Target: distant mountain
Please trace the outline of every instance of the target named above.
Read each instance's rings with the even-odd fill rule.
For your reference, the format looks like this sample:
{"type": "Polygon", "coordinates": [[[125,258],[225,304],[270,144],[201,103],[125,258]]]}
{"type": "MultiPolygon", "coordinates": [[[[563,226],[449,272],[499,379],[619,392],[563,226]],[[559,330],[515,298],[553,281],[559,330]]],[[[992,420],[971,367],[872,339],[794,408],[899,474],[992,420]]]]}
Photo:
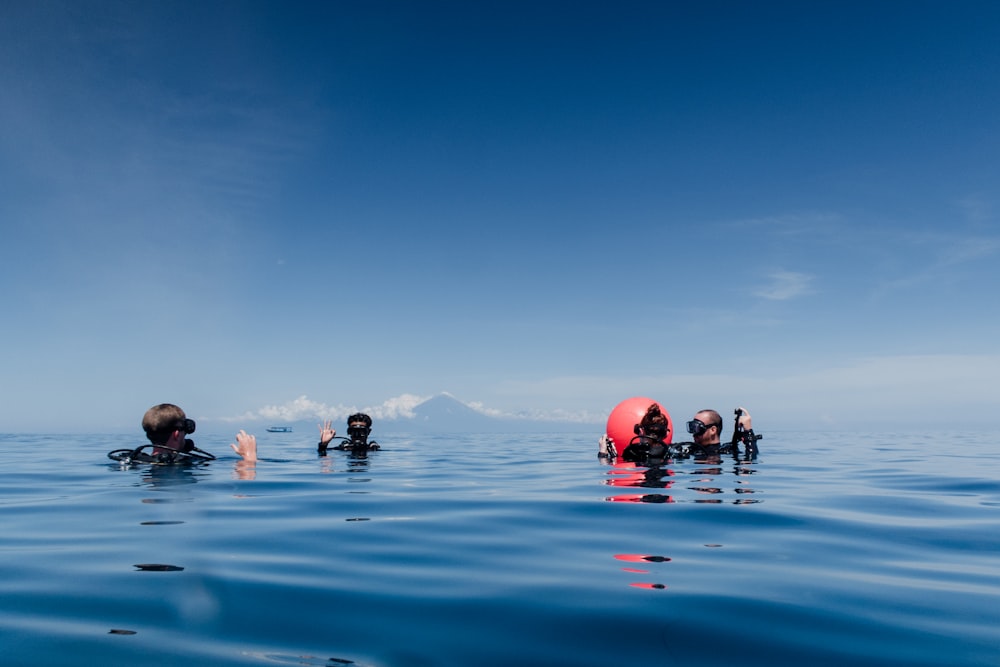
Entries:
{"type": "Polygon", "coordinates": [[[598,428],[592,424],[583,424],[576,422],[546,421],[509,417],[495,417],[475,410],[448,394],[439,394],[416,406],[413,410],[414,417],[391,420],[384,420],[384,428],[395,430],[410,430],[423,433],[432,432],[500,433],[505,432],[516,433],[591,432],[598,428]]]}
{"type": "Polygon", "coordinates": [[[396,419],[395,423],[411,425],[415,427],[426,426],[446,427],[450,430],[467,431],[473,429],[486,427],[497,420],[473,409],[449,395],[442,394],[433,397],[415,407],[413,411],[415,417],[396,419]]]}

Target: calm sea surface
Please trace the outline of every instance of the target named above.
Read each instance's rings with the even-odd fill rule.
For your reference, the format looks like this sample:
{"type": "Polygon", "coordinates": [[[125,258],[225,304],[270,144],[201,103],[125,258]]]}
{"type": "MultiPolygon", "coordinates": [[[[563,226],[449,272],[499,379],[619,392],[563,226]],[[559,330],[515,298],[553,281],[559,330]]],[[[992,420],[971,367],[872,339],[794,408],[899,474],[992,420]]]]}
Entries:
{"type": "Polygon", "coordinates": [[[320,666],[639,665],[1000,665],[1000,443],[995,435],[953,435],[766,433],[757,462],[677,463],[660,470],[605,465],[596,458],[596,435],[411,437],[376,433],[385,448],[361,460],[340,452],[318,460],[313,433],[259,434],[261,457],[253,479],[240,479],[226,436],[196,435],[197,445],[225,458],[196,468],[122,467],[104,457],[108,450],[141,444],[141,437],[0,435],[0,663],[7,665],[308,665],[320,666]]]}

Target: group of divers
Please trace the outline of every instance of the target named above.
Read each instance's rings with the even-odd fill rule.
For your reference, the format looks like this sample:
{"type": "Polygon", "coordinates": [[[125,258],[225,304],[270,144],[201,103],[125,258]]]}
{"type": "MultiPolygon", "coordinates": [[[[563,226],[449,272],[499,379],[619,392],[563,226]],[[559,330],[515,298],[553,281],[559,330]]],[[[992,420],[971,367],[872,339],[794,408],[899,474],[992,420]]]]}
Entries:
{"type": "MultiPolygon", "coordinates": [[[[638,423],[634,425],[634,436],[619,450],[622,445],[606,434],[600,437],[598,455],[602,459],[613,461],[620,456],[623,461],[650,466],[659,465],[669,460],[692,458],[697,460],[728,454],[739,457],[742,444],[744,459],[755,459],[759,451],[757,443],[763,436],[754,433],[749,412],[743,407],[736,408],[732,438],[726,444],[721,441],[723,419],[716,410],[701,410],[685,425],[693,441],[671,443],[670,422],[657,403],[652,403],[638,423]]],[[[177,405],[165,403],[151,407],[144,415],[141,425],[150,443],[131,449],[117,449],[108,453],[108,457],[125,465],[134,464],[172,465],[205,463],[217,459],[214,455],[199,448],[187,436],[195,432],[196,424],[177,405]]],[[[326,457],[329,450],[345,451],[359,456],[381,448],[377,442],[368,440],[372,429],[372,419],[368,414],[358,412],[347,417],[347,437],[338,438],[330,420],[319,424],[320,439],[316,449],[320,457],[326,457]],[[331,446],[335,439],[340,442],[331,446]]],[[[258,460],[256,437],[242,429],[236,436],[237,442],[230,445],[243,462],[254,463],[258,460]]]]}

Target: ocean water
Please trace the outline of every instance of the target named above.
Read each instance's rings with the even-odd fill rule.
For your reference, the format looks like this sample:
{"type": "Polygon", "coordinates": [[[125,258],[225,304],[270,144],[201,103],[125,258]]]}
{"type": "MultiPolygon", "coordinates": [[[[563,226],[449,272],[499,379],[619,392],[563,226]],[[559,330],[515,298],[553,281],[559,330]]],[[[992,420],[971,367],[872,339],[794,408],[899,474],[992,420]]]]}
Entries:
{"type": "Polygon", "coordinates": [[[0,663],[7,665],[237,665],[386,666],[877,665],[881,666],[1000,665],[1000,444],[993,434],[948,435],[807,433],[766,433],[756,462],[676,463],[657,470],[603,464],[596,456],[596,437],[573,435],[377,436],[385,448],[362,459],[339,452],[317,459],[313,434],[259,434],[261,460],[248,480],[227,452],[229,437],[197,434],[197,445],[225,458],[197,468],[122,467],[104,457],[108,450],[140,444],[138,436],[0,435],[0,663]]]}

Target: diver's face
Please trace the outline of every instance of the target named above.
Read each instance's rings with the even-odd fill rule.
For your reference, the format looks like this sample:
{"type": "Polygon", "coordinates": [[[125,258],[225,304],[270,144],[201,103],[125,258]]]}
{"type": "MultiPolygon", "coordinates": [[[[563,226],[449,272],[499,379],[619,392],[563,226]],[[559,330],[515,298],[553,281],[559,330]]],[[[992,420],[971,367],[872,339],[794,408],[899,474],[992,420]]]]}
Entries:
{"type": "Polygon", "coordinates": [[[719,443],[720,437],[718,425],[712,421],[712,417],[710,414],[701,412],[696,414],[689,426],[689,431],[692,434],[694,442],[699,445],[706,445],[719,443]],[[696,426],[691,429],[691,425],[696,426]]]}
{"type": "Polygon", "coordinates": [[[362,422],[357,422],[348,425],[347,433],[353,442],[367,442],[367,438],[370,433],[370,428],[362,422]]]}

